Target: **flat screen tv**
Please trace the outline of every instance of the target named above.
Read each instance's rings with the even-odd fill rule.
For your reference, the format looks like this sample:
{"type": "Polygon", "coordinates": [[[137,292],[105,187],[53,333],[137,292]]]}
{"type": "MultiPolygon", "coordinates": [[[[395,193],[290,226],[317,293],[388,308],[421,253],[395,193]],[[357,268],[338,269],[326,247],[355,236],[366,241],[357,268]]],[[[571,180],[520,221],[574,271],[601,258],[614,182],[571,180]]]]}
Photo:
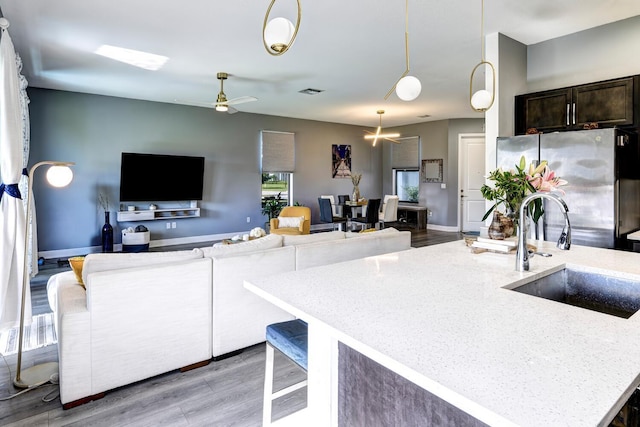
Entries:
{"type": "Polygon", "coordinates": [[[130,153],[121,153],[120,202],[149,201],[179,201],[202,200],[203,190],[204,157],[130,153]]]}

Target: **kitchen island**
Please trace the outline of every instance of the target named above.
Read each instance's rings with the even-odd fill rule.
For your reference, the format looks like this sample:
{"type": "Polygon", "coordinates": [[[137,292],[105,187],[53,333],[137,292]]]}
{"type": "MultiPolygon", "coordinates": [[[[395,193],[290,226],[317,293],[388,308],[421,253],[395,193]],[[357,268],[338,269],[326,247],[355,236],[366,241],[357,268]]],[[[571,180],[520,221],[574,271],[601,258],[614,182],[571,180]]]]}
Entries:
{"type": "Polygon", "coordinates": [[[340,393],[339,347],[347,346],[482,423],[490,425],[547,426],[584,426],[607,425],[640,383],[640,312],[626,319],[515,292],[510,289],[554,271],[569,267],[640,281],[640,254],[586,247],[573,246],[570,251],[559,251],[551,242],[535,242],[540,250],[551,253],[551,257],[534,256],[529,272],[515,272],[515,255],[490,253],[472,254],[463,240],[273,276],[244,283],[247,288],[309,323],[309,365],[308,408],[300,415],[321,425],[339,425],[345,396],[340,393]]]}

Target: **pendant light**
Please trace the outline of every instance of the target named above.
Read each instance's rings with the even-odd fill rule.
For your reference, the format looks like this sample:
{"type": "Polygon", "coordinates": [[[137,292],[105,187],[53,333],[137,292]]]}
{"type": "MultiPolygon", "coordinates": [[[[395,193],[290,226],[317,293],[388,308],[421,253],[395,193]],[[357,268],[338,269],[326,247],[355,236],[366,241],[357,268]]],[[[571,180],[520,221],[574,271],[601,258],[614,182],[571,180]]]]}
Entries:
{"type": "Polygon", "coordinates": [[[481,31],[481,62],[476,65],[471,73],[470,82],[470,90],[469,94],[470,98],[470,104],[473,110],[479,112],[485,112],[493,105],[495,98],[495,69],[492,63],[485,60],[485,48],[484,25],[484,0],[482,0],[481,31]],[[491,93],[486,89],[480,89],[474,93],[473,88],[473,83],[475,73],[482,66],[491,72],[492,76],[491,93]]]}
{"type": "Polygon", "coordinates": [[[382,115],[386,112],[383,110],[377,110],[377,114],[379,115],[379,125],[376,130],[375,134],[364,135],[364,139],[373,139],[372,147],[376,145],[378,139],[384,138],[396,143],[400,143],[391,138],[397,138],[401,135],[398,133],[382,133],[382,122],[381,124],[382,115]]]}
{"type": "Polygon", "coordinates": [[[274,56],[279,56],[287,52],[294,42],[298,32],[301,20],[301,7],[300,0],[297,0],[297,18],[295,26],[287,19],[280,16],[269,21],[269,17],[276,0],[272,0],[267,10],[263,24],[263,44],[268,53],[274,56]]]}
{"type": "Polygon", "coordinates": [[[385,101],[389,97],[394,90],[399,98],[404,101],[411,101],[417,98],[421,91],[421,83],[416,77],[407,75],[410,71],[409,62],[409,46],[408,23],[408,0],[406,0],[405,15],[405,51],[406,67],[405,71],[398,80],[384,97],[385,101]]]}

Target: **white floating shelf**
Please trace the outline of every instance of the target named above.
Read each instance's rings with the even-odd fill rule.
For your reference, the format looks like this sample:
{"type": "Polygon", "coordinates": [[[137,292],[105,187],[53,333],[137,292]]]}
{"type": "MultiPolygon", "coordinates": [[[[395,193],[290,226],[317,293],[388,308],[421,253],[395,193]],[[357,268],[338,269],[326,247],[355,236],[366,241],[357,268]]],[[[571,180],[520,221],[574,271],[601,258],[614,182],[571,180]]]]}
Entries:
{"type": "Polygon", "coordinates": [[[147,221],[152,220],[161,220],[187,218],[193,218],[200,217],[200,208],[193,202],[190,207],[162,208],[151,210],[117,211],[117,222],[147,221]]]}

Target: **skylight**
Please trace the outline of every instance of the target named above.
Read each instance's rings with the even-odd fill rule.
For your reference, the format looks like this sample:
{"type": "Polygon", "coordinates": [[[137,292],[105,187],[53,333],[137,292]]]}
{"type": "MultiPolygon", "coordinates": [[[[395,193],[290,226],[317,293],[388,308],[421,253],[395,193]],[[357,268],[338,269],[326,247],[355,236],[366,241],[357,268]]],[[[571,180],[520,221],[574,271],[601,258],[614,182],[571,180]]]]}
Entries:
{"type": "Polygon", "coordinates": [[[159,69],[168,61],[169,57],[149,53],[135,50],[129,49],[108,45],[102,45],[94,52],[97,54],[103,56],[122,62],[141,68],[154,71],[159,69]]]}

